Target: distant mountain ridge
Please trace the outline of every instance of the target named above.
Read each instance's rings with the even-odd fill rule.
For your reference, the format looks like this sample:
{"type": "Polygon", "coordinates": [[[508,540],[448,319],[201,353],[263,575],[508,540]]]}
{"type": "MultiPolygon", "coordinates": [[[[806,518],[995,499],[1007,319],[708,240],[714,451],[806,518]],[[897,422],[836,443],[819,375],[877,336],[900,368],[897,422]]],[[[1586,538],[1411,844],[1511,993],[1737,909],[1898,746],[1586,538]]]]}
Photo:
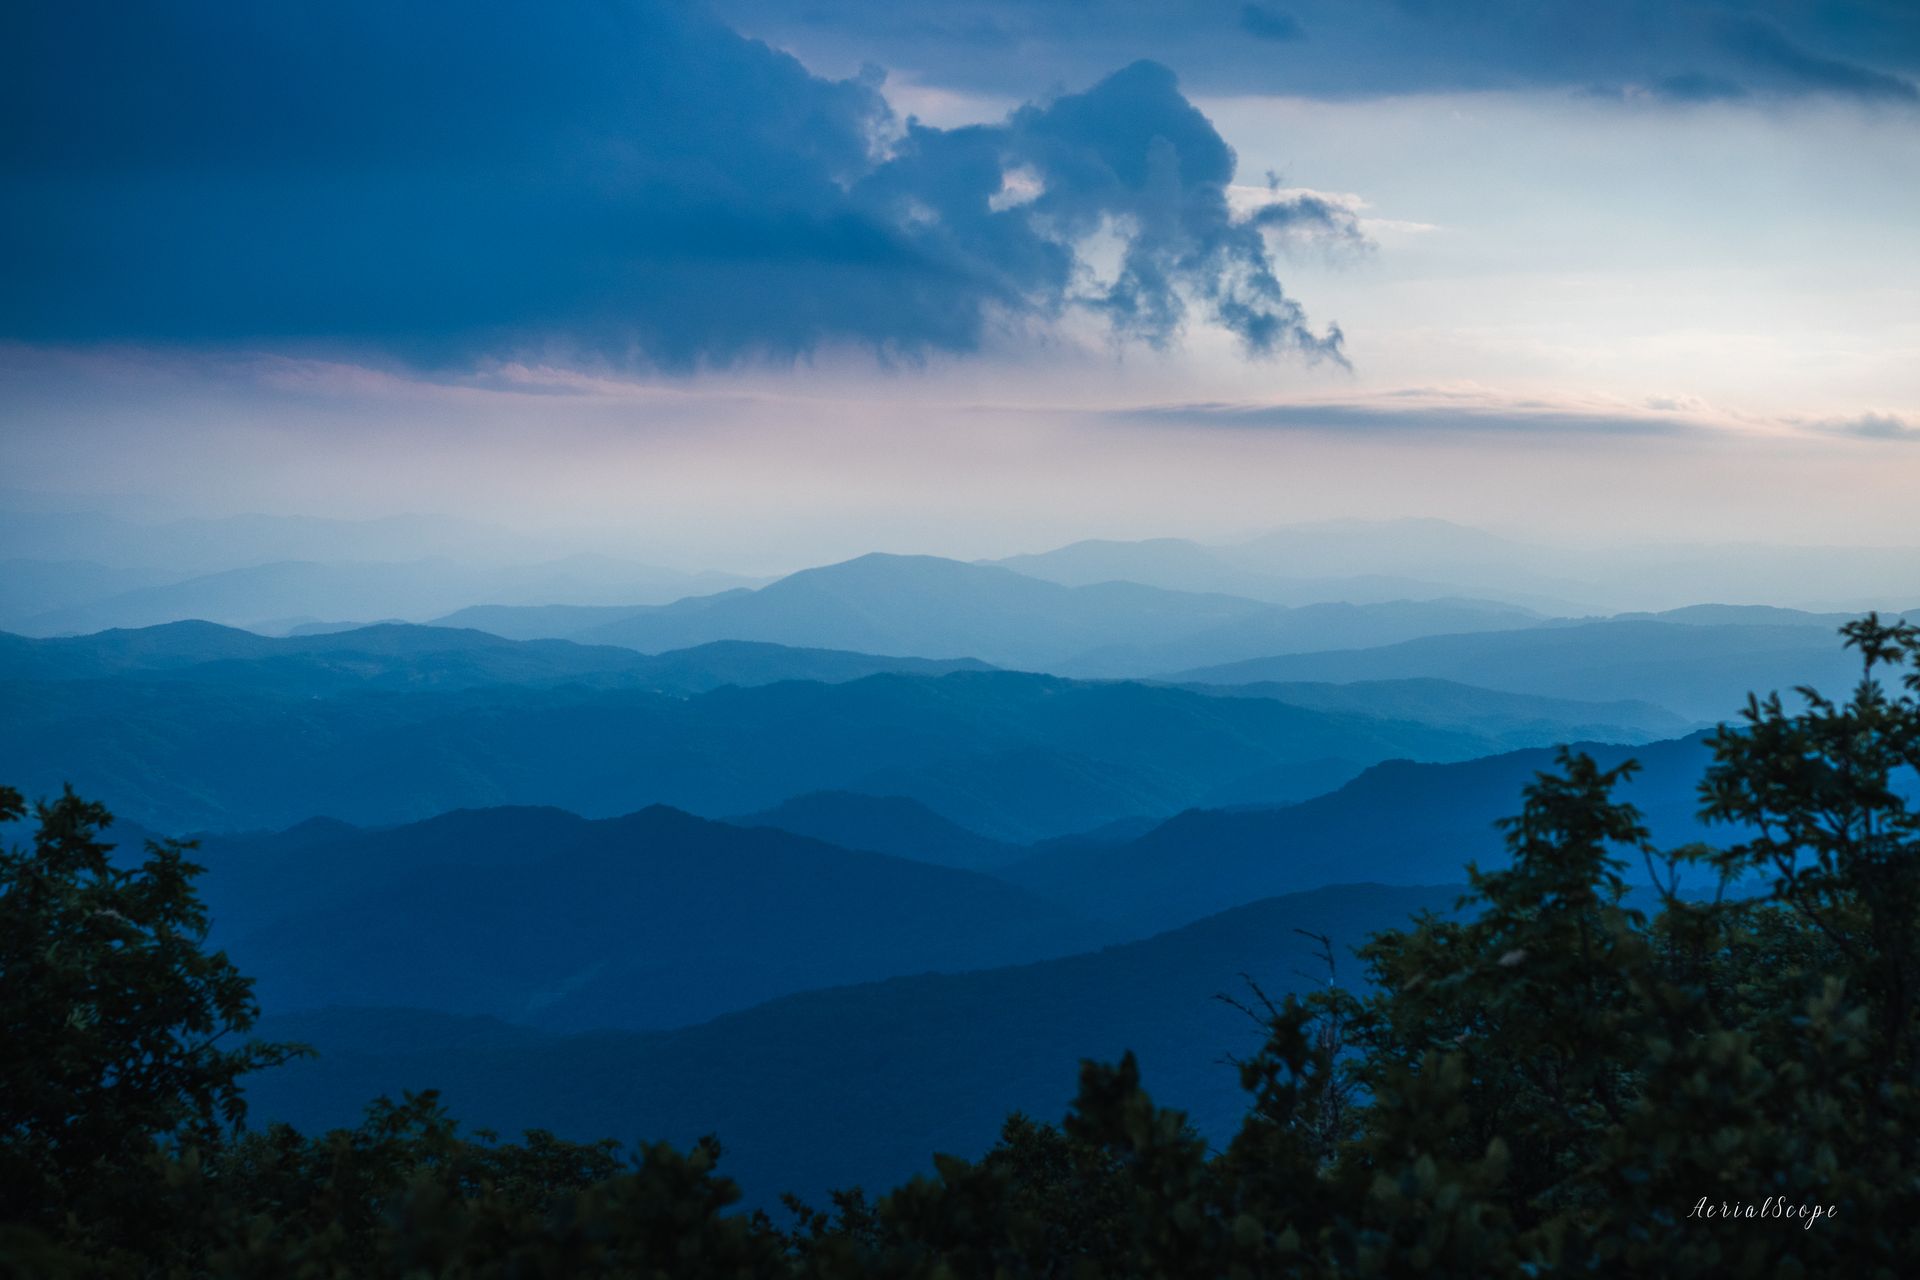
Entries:
{"type": "Polygon", "coordinates": [[[1311,711],[1260,698],[1221,698],[1127,682],[1086,682],[952,665],[729,644],[652,657],[613,648],[505,641],[478,633],[398,626],[278,641],[201,623],[51,642],[0,636],[0,684],[11,713],[0,721],[0,774],[41,795],[71,781],[152,830],[276,828],[320,812],[367,824],[417,820],[448,809],[499,804],[551,804],[598,818],[662,802],[709,816],[758,812],[810,791],[905,797],[990,840],[1019,843],[1086,830],[1122,818],[1163,816],[1197,804],[1291,802],[1382,758],[1464,759],[1498,747],[1482,734],[1372,716],[1311,711]]]}
{"type": "Polygon", "coordinates": [[[736,586],[745,580],[728,575],[683,573],[599,557],[582,556],[544,563],[500,567],[475,565],[445,557],[410,561],[332,562],[292,560],[261,563],[79,599],[48,611],[13,615],[5,621],[16,630],[37,635],[75,634],[115,627],[146,627],[189,618],[282,631],[299,622],[386,618],[422,621],[465,605],[486,601],[527,602],[574,601],[580,603],[668,601],[736,586]]]}
{"type": "Polygon", "coordinates": [[[1206,544],[1183,539],[1092,540],[993,562],[1072,586],[1106,580],[1132,580],[1176,590],[1220,591],[1288,604],[1472,597],[1511,603],[1552,615],[1577,616],[1671,609],[1702,600],[1727,600],[1740,607],[1792,604],[1818,612],[1858,612],[1870,607],[1906,607],[1920,601],[1920,545],[1867,547],[1677,544],[1618,547],[1577,547],[1536,544],[1439,519],[1410,518],[1387,520],[1336,520],[1286,526],[1238,541],[1206,544]]]}
{"type": "Polygon", "coordinates": [[[294,515],[246,514],[182,519],[134,520],[107,510],[38,511],[0,509],[0,542],[16,549],[15,554],[40,560],[77,560],[160,571],[179,579],[278,561],[404,561],[472,554],[493,561],[555,559],[567,552],[481,522],[442,515],[415,513],[356,520],[294,515]]]}
{"type": "MultiPolygon", "coordinates": [[[[991,1144],[1007,1112],[1057,1118],[1072,1095],[1077,1062],[1135,1052],[1156,1101],[1186,1110],[1203,1137],[1228,1133],[1246,1106],[1226,1057],[1255,1048],[1260,1030],[1214,996],[1243,993],[1247,977],[1275,997],[1326,983],[1300,929],[1332,937],[1342,986],[1364,982],[1351,947],[1422,912],[1454,913],[1463,885],[1417,883],[1421,874],[1498,848],[1491,818],[1519,808],[1518,784],[1550,761],[1550,752],[1527,752],[1454,766],[1381,765],[1347,791],[1295,809],[1258,814],[1186,814],[1134,843],[1094,852],[1078,884],[1149,903],[1164,886],[1138,874],[1155,860],[1168,875],[1214,881],[1232,892],[1260,892],[1259,867],[1317,832],[1319,864],[1296,867],[1308,875],[1390,866],[1413,882],[1399,886],[1343,883],[1251,901],[1131,943],[1010,968],[914,977],[801,993],[670,1033],[550,1037],[482,1020],[395,1009],[340,1009],[267,1021],[262,1030],[318,1044],[322,1056],[257,1077],[249,1093],[259,1118],[287,1118],[312,1128],[353,1122],[368,1097],[434,1084],[467,1120],[512,1132],[534,1125],[581,1139],[630,1127],[684,1141],[714,1131],[729,1152],[722,1169],[745,1184],[749,1204],[771,1205],[782,1190],[818,1199],[831,1187],[893,1185],[924,1168],[930,1150],[975,1156],[991,1144]],[[919,1082],[911,1092],[888,1087],[902,1077],[919,1082]]],[[[1695,835],[1692,787],[1706,753],[1699,737],[1646,749],[1598,748],[1604,764],[1632,754],[1648,764],[1623,795],[1643,807],[1663,844],[1695,835]]],[[[1205,906],[1187,899],[1172,914],[1205,906]]]]}
{"type": "Polygon", "coordinates": [[[1171,591],[1121,580],[1069,587],[1000,568],[932,557],[873,554],[787,576],[758,590],[729,592],[655,607],[607,611],[486,609],[464,611],[442,621],[490,627],[523,638],[539,633],[654,652],[725,638],[942,658],[971,656],[999,666],[1083,676],[1136,676],[1179,662],[1390,642],[1416,635],[1513,627],[1538,620],[1524,609],[1478,601],[1389,602],[1365,605],[1325,604],[1294,609],[1229,595],[1171,591]]]}
{"type": "Polygon", "coordinates": [[[19,628],[35,617],[87,605],[88,603],[165,583],[172,576],[158,569],[110,566],[84,560],[0,559],[0,629],[19,628]]]}
{"type": "MultiPolygon", "coordinates": [[[[1290,807],[1236,811],[1198,809],[1180,814],[1128,842],[1079,845],[1060,842],[995,874],[1076,910],[1144,932],[1174,927],[1240,904],[1354,878],[1398,885],[1444,881],[1471,861],[1488,868],[1505,864],[1504,842],[1494,823],[1518,810],[1523,789],[1539,773],[1553,770],[1556,751],[1537,748],[1453,763],[1383,762],[1338,789],[1290,807]]],[[[1607,767],[1635,758],[1643,767],[1617,794],[1640,808],[1661,847],[1732,837],[1699,821],[1697,787],[1710,757],[1703,734],[1641,745],[1577,744],[1607,767]]],[[[1627,878],[1645,882],[1644,868],[1630,864],[1627,878]]]]}
{"type": "Polygon", "coordinates": [[[1386,646],[1271,657],[1164,674],[1167,682],[1242,685],[1269,682],[1349,682],[1430,677],[1521,694],[1603,701],[1646,698],[1693,720],[1717,720],[1736,712],[1748,695],[1812,684],[1832,693],[1851,687],[1860,674],[1857,656],[1843,650],[1832,630],[1820,625],[1733,625],[1642,620],[1559,622],[1518,630],[1424,637],[1386,646]]]}
{"type": "MultiPolygon", "coordinates": [[[[600,610],[597,623],[616,622],[622,612],[759,584],[768,579],[664,568],[613,551],[616,543],[524,535],[471,520],[417,514],[362,521],[256,514],[207,519],[139,522],[108,512],[66,512],[0,509],[0,628],[35,634],[63,634],[198,618],[283,632],[297,626],[395,618],[418,622],[445,617],[465,608],[569,606],[600,610]]],[[[1588,549],[1537,544],[1442,520],[1415,518],[1297,523],[1232,542],[1204,543],[1184,538],[1094,539],[976,564],[1076,588],[1122,581],[1187,594],[1218,594],[1282,606],[1469,600],[1569,617],[1667,609],[1701,600],[1726,600],[1736,605],[1793,604],[1828,612],[1920,605],[1920,548],[1679,544],[1588,549]]],[[[526,624],[496,613],[477,625],[517,638],[567,638],[597,621],[588,615],[526,624]]],[[[755,638],[827,647],[876,648],[870,642],[743,634],[700,638],[755,638]]],[[[1236,652],[1173,663],[1191,666],[1263,655],[1236,652]]],[[[982,651],[973,655],[1011,665],[1033,665],[1028,657],[982,651]]],[[[1346,637],[1321,648],[1363,644],[1346,637]]],[[[920,656],[963,656],[947,649],[920,656]]]]}
{"type": "Polygon", "coordinates": [[[1334,603],[1363,604],[1473,597],[1547,613],[1580,612],[1585,607],[1575,601],[1522,590],[1497,590],[1484,584],[1472,589],[1459,583],[1384,570],[1341,573],[1329,572],[1312,557],[1282,558],[1272,563],[1233,547],[1208,546],[1185,538],[1159,538],[1134,541],[1089,539],[1039,553],[1022,554],[984,562],[1071,587],[1111,581],[1129,581],[1171,590],[1217,592],[1288,606],[1334,603]]]}
{"type": "Polygon", "coordinates": [[[1221,696],[1257,696],[1319,710],[1374,715],[1475,731],[1517,747],[1541,745],[1544,735],[1556,735],[1561,740],[1638,742],[1678,736],[1693,727],[1689,721],[1654,703],[1637,699],[1604,702],[1510,693],[1428,677],[1336,683],[1299,681],[1228,684],[1188,683],[1180,687],[1221,696]]]}
{"type": "Polygon", "coordinates": [[[1202,1135],[1228,1134],[1247,1104],[1227,1055],[1257,1050],[1261,1030],[1215,995],[1245,993],[1244,974],[1276,997],[1325,983],[1300,927],[1334,938],[1343,984],[1361,977],[1349,949],[1378,929],[1402,925],[1419,910],[1452,911],[1460,887],[1330,887],[1253,904],[1141,942],[1026,965],[959,974],[916,976],[796,995],[672,1032],[547,1037],[491,1022],[415,1011],[341,1009],[265,1021],[261,1032],[314,1043],[321,1056],[254,1076],[247,1093],[256,1122],[287,1119],[310,1129],[353,1123],[372,1096],[434,1086],[463,1121],[511,1133],[537,1126],[579,1139],[636,1133],[683,1142],[714,1132],[726,1148],[720,1171],[743,1182],[749,1204],[772,1208],[785,1190],[819,1202],[832,1188],[890,1186],[927,1169],[932,1151],[978,1156],[992,1143],[1009,1111],[1057,1121],[1072,1097],[1082,1058],[1113,1060],[1132,1049],[1156,1102],[1187,1110],[1202,1135]]]}
{"type": "Polygon", "coordinates": [[[902,796],[872,795],[840,791],[822,791],[792,797],[769,809],[726,819],[738,826],[764,826],[819,839],[850,849],[870,850],[908,859],[964,869],[987,870],[1016,861],[1028,852],[1023,846],[987,839],[950,821],[918,801],[902,796]]]}
{"type": "Polygon", "coordinates": [[[79,679],[131,674],[202,682],[243,681],[303,692],[336,692],[354,688],[454,688],[501,684],[551,684],[578,680],[609,688],[639,688],[681,693],[702,692],[728,684],[753,685],[795,679],[841,681],[892,671],[931,675],[990,668],[973,660],[940,661],[788,647],[742,641],[725,641],[652,656],[616,646],[587,646],[564,641],[513,641],[479,630],[394,623],[276,638],[206,622],[193,621],[67,637],[38,639],[0,634],[0,678],[79,679]]]}
{"type": "Polygon", "coordinates": [[[1112,939],[1113,933],[1013,886],[975,873],[840,847],[764,827],[748,829],[658,807],[598,822],[551,809],[474,810],[370,832],[334,824],[272,836],[213,838],[197,853],[219,944],[254,978],[263,1004],[286,1011],[340,1004],[418,1006],[565,1030],[683,1026],[794,991],[911,973],[984,968],[1085,950],[1112,939]]]}

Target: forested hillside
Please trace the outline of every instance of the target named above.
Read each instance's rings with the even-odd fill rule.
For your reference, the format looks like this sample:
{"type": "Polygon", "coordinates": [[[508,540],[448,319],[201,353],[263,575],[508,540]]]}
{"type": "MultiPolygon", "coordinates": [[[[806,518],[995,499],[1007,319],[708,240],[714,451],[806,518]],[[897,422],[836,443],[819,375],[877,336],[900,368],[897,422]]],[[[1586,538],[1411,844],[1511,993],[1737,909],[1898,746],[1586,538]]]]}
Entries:
{"type": "Polygon", "coordinates": [[[1115,931],[985,875],[843,848],[774,830],[737,828],[654,807],[622,818],[587,821],[556,810],[475,810],[376,831],[299,829],[288,838],[224,838],[207,842],[205,888],[219,943],[254,975],[265,1007],[288,1012],[337,1005],[401,1006],[495,1016],[552,1029],[671,1027],[697,1022],[786,993],[902,974],[984,968],[1091,949],[1113,939],[1115,931]]]}
{"type": "MultiPolygon", "coordinates": [[[[1498,865],[1465,868],[1465,889],[1334,888],[1250,905],[1146,941],[1032,965],[808,992],[678,1031],[568,1037],[445,1012],[331,1009],[258,1026],[319,1043],[230,1039],[260,1021],[253,980],[204,944],[209,924],[191,848],[167,840],[115,857],[107,811],[72,794],[34,806],[31,843],[0,855],[0,1006],[13,1033],[0,1051],[0,1174],[7,1264],[24,1275],[390,1273],[534,1266],[580,1272],[812,1276],[998,1274],[1567,1275],[1616,1270],[1706,1277],[1859,1269],[1894,1276],[1915,1246],[1911,1152],[1920,1032],[1920,873],[1910,795],[1920,755],[1920,628],[1868,618],[1844,629],[1865,674],[1845,701],[1754,702],[1742,721],[1688,744],[1712,843],[1668,843],[1624,797],[1639,766],[1567,749],[1523,786],[1498,865]],[[766,1206],[776,1182],[812,1198],[745,1214],[733,1166],[766,1206]],[[532,1126],[520,1141],[460,1133],[444,1102],[478,1123],[532,1126]],[[432,1085],[448,1090],[373,1101],[360,1125],[338,1128],[367,1094],[432,1085]],[[1053,1116],[1057,1127],[1015,1113],[992,1139],[993,1112],[1010,1105],[1053,1116]],[[1089,1052],[1070,1102],[1060,1057],[1089,1052]],[[744,1131],[732,1167],[708,1127],[744,1131]],[[1710,895],[1684,891],[1688,873],[1719,883],[1710,895]],[[1651,886],[1629,892],[1635,860],[1651,886]]],[[[312,823],[258,847],[208,850],[241,870],[228,907],[241,910],[248,872],[309,877],[306,898],[357,907],[328,877],[381,876],[396,903],[449,894],[454,916],[498,934],[473,905],[531,832],[571,823],[580,859],[658,874],[664,850],[629,846],[629,826],[659,828],[650,843],[720,840],[758,862],[723,875],[806,914],[781,867],[809,878],[829,865],[939,880],[948,905],[974,876],[651,810],[622,825],[507,810],[380,834],[312,823]],[[475,850],[462,867],[433,861],[451,843],[475,850]]],[[[380,925],[330,923],[324,910],[266,931],[275,940],[383,936],[380,925]]],[[[503,910],[543,918],[538,884],[503,880],[503,910]]],[[[0,788],[0,821],[29,817],[19,792],[0,788]]],[[[697,858],[706,876],[734,853],[697,858]]]]}
{"type": "Polygon", "coordinates": [[[1301,799],[1296,769],[1318,781],[1330,759],[1354,769],[1387,758],[1466,759],[1496,747],[1485,733],[1362,714],[1310,710],[1263,698],[1218,698],[1131,682],[1082,682],[954,664],[777,650],[744,655],[728,645],[645,658],[614,649],[500,640],[472,633],[395,627],[278,642],[222,629],[185,626],[67,641],[11,641],[0,654],[0,679],[11,711],[0,727],[0,767],[39,794],[70,781],[110,800],[125,817],[160,831],[278,828],[321,814],[361,824],[412,821],[454,808],[509,804],[553,805],[598,818],[663,803],[712,817],[753,812],[808,792],[835,789],[912,798],[954,823],[994,839],[1023,842],[1084,830],[1125,816],[1164,816],[1197,804],[1301,799]]]}

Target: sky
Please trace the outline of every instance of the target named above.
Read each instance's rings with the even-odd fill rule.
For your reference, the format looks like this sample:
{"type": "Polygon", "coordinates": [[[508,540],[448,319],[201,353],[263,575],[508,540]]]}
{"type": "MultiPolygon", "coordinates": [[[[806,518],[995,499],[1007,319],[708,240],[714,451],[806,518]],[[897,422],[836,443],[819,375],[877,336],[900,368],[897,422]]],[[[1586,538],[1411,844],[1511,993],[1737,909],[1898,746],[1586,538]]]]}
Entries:
{"type": "Polygon", "coordinates": [[[260,511],[355,517],[436,511],[567,536],[683,566],[772,572],[875,549],[997,556],[1086,537],[1237,536],[1300,520],[1432,516],[1565,541],[1920,542],[1911,496],[1920,475],[1920,7],[1898,0],[1571,3],[1554,0],[1363,0],[1269,4],[976,0],[657,3],[652,0],[207,3],[20,0],[0,17],[0,473],[12,500],[168,516],[260,511]]]}

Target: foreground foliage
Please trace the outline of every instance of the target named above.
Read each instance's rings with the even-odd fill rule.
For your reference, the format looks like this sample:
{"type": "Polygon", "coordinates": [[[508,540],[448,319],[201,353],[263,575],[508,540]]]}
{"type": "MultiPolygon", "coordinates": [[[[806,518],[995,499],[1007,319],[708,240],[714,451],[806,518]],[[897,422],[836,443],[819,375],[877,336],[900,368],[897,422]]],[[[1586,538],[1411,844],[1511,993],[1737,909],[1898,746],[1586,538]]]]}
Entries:
{"type": "MultiPolygon", "coordinates": [[[[107,815],[70,794],[39,808],[33,847],[0,856],[0,1215],[0,1274],[272,1277],[453,1276],[871,1277],[1761,1275],[1901,1275],[1920,1241],[1920,823],[1908,802],[1920,760],[1920,630],[1868,617],[1843,629],[1865,670],[1848,700],[1755,701],[1714,739],[1702,810],[1727,826],[1723,846],[1654,850],[1636,812],[1613,795],[1625,775],[1573,753],[1531,787],[1507,829],[1510,864],[1471,876],[1463,914],[1376,936],[1363,951],[1367,986],[1259,1007],[1268,1040],[1240,1069],[1250,1104],[1241,1130],[1218,1152],[1145,1093],[1134,1061],[1083,1067],[1079,1099],[1057,1128],[1016,1116],[979,1163],[935,1156],[935,1172],[873,1200],[849,1191],[823,1209],[792,1203],[785,1223],[740,1211],[711,1141],[688,1150],[462,1136],[431,1094],[375,1104],[361,1128],[309,1138],[282,1127],[242,1132],[238,1077],[297,1051],[291,1046],[218,1047],[256,1017],[246,980],[199,946],[205,927],[182,846],[153,845],[143,867],[114,870],[98,837],[107,815]],[[1717,872],[1722,891],[1708,898],[1676,892],[1686,868],[1717,872]],[[1635,864],[1661,889],[1643,911],[1625,879],[1635,864]]],[[[19,794],[0,790],[0,815],[23,817],[19,794]]]]}

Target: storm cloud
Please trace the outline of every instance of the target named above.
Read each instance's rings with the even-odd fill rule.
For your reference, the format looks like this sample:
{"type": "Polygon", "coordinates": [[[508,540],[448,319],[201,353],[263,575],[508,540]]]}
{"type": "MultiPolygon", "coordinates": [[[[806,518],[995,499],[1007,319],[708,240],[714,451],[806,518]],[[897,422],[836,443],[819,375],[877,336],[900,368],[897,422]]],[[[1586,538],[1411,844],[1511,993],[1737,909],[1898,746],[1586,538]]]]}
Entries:
{"type": "Polygon", "coordinates": [[[1290,0],[1283,6],[1226,0],[925,0],[903,5],[891,0],[718,0],[723,12],[747,29],[821,58],[878,58],[940,84],[1014,94],[1146,55],[1169,63],[1199,92],[1343,97],[1471,90],[1554,88],[1611,96],[1692,101],[1817,95],[1894,103],[1920,101],[1920,7],[1907,0],[1390,0],[1290,0]]]}
{"type": "Polygon", "coordinates": [[[995,330],[1043,326],[1078,308],[1103,315],[1120,338],[1165,345],[1198,316],[1233,330],[1247,351],[1340,359],[1338,328],[1315,328],[1280,285],[1264,228],[1228,208],[1235,155],[1162,65],[1140,62],[988,125],[943,131],[894,118],[875,69],[834,81],[694,7],[668,0],[606,0],[574,5],[336,0],[267,5],[27,0],[0,17],[0,167],[10,195],[0,213],[0,336],[33,343],[147,342],[347,347],[426,365],[525,355],[677,368],[854,343],[896,356],[977,351],[995,330]]]}

